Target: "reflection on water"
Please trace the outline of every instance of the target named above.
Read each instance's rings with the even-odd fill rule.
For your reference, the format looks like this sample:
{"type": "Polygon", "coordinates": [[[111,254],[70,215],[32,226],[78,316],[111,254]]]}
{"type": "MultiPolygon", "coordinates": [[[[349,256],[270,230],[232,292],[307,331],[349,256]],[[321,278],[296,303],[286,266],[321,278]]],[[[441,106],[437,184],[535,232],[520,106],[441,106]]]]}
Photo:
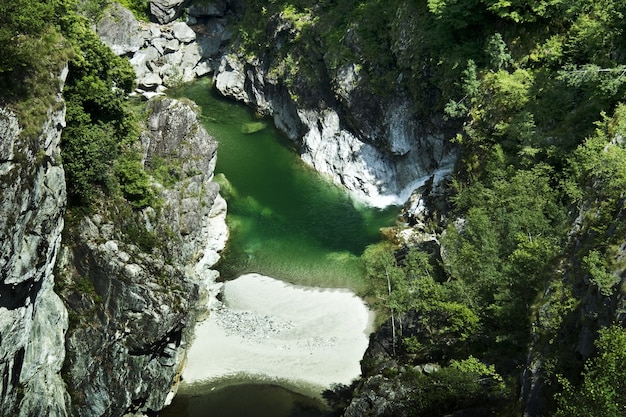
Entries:
{"type": "Polygon", "coordinates": [[[177,91],[173,94],[189,98],[201,106],[204,127],[219,141],[216,175],[228,204],[228,223],[231,230],[231,238],[218,268],[224,279],[232,279],[249,272],[255,272],[299,284],[327,287],[347,287],[358,291],[363,289],[361,264],[359,258],[366,246],[379,240],[379,228],[393,223],[398,213],[397,206],[384,210],[362,206],[353,202],[344,191],[323,178],[303,163],[288,141],[269,123],[259,121],[246,107],[216,96],[207,80],[200,80],[177,91]]]}

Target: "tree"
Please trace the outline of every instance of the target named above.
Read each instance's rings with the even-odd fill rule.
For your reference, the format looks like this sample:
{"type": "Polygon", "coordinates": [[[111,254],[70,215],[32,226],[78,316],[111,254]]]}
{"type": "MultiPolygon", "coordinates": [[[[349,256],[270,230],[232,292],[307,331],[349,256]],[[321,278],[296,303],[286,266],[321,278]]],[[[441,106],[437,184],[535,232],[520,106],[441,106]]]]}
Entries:
{"type": "Polygon", "coordinates": [[[36,1],[12,0],[3,0],[0,4],[0,42],[3,48],[3,52],[0,56],[0,73],[13,71],[27,67],[40,57],[38,49],[33,47],[46,31],[49,31],[51,27],[50,22],[54,22],[54,16],[56,0],[36,1]]]}
{"type": "Polygon", "coordinates": [[[599,331],[599,336],[595,343],[597,354],[586,361],[584,365],[581,384],[577,387],[569,381],[561,377],[561,382],[563,386],[563,392],[557,395],[558,409],[554,417],[584,416],[589,417],[609,417],[626,415],[626,332],[621,326],[613,325],[599,331]]]}

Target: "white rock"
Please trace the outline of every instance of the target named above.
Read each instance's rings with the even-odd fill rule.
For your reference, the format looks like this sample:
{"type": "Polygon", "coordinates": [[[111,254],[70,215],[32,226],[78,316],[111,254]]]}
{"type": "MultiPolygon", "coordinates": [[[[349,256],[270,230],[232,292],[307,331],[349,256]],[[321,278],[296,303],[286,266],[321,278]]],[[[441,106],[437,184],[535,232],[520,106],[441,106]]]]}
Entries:
{"type": "Polygon", "coordinates": [[[184,43],[189,43],[196,39],[196,35],[194,31],[184,22],[175,22],[172,26],[172,32],[175,38],[184,43]]]}
{"type": "Polygon", "coordinates": [[[152,73],[147,73],[146,76],[139,81],[139,85],[142,87],[150,89],[152,88],[156,88],[156,86],[162,84],[163,80],[162,79],[158,74],[152,73]]]}
{"type": "Polygon", "coordinates": [[[166,39],[159,37],[151,40],[151,45],[157,50],[160,55],[162,55],[165,53],[167,41],[166,39]]]}
{"type": "Polygon", "coordinates": [[[243,69],[243,65],[238,61],[228,56],[223,56],[215,81],[216,88],[224,95],[246,103],[250,102],[250,99],[245,91],[245,75],[243,69]]]}
{"type": "Polygon", "coordinates": [[[167,52],[172,52],[177,51],[180,47],[180,41],[177,39],[170,39],[172,40],[168,40],[165,44],[164,49],[167,52]]]}
{"type": "Polygon", "coordinates": [[[206,61],[201,61],[195,68],[195,73],[197,77],[201,77],[211,72],[211,68],[210,64],[206,61]]]}
{"type": "Polygon", "coordinates": [[[142,93],[142,97],[147,100],[150,100],[154,98],[154,97],[163,96],[164,94],[163,92],[153,91],[155,92],[149,91],[142,93]]]}

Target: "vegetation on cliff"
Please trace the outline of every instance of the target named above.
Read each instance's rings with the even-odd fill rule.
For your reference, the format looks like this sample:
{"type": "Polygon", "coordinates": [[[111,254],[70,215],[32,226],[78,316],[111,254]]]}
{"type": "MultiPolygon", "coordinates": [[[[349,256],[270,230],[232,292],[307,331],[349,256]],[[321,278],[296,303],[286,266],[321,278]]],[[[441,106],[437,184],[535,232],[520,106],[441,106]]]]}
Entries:
{"type": "MultiPolygon", "coordinates": [[[[407,89],[432,92],[438,99],[428,111],[443,111],[450,120],[463,122],[454,140],[460,147],[460,157],[448,191],[452,209],[440,228],[441,253],[418,252],[417,260],[428,256],[434,268],[418,267],[412,259],[398,261],[396,257],[369,257],[384,273],[370,271],[374,288],[391,289],[383,308],[396,314],[410,311],[421,326],[408,337],[399,336],[399,354],[406,365],[435,362],[447,369],[453,362],[471,355],[494,367],[508,385],[496,404],[493,390],[483,390],[481,402],[506,415],[518,415],[528,399],[519,382],[529,357],[540,358],[538,377],[544,387],[541,396],[530,401],[546,401],[542,412],[563,415],[613,415],[624,400],[624,393],[604,386],[610,385],[599,376],[622,378],[626,375],[615,356],[623,352],[623,289],[620,285],[624,268],[621,246],[624,242],[623,192],[626,161],[623,154],[624,116],[624,35],[623,2],[588,2],[461,2],[430,1],[421,8],[400,1],[399,8],[413,7],[417,17],[394,20],[391,25],[401,25],[432,29],[416,51],[412,49],[412,69],[418,66],[431,77],[411,76],[395,49],[395,68],[406,75],[407,89]],[[581,331],[600,332],[596,353],[581,348],[581,331]],[[580,382],[585,395],[574,395],[580,382]],[[586,359],[580,381],[581,359],[586,359]],[[619,326],[600,330],[615,322],[619,326]]],[[[465,402],[451,397],[443,409],[429,410],[437,415],[472,406],[470,389],[465,402]]],[[[416,402],[427,400],[431,394],[420,390],[399,409],[415,409],[416,402]]]]}
{"type": "Polygon", "coordinates": [[[0,36],[5,51],[0,59],[0,84],[3,88],[2,96],[5,103],[17,111],[25,137],[38,134],[48,109],[54,102],[59,86],[55,80],[64,65],[69,65],[69,72],[63,92],[67,110],[66,123],[62,138],[62,155],[68,186],[70,205],[88,206],[98,190],[110,193],[121,193],[136,209],[157,203],[133,146],[138,139],[139,123],[129,102],[128,93],[134,89],[135,75],[128,61],[117,56],[101,42],[92,29],[89,21],[79,13],[95,3],[104,7],[104,2],[77,2],[73,0],[51,0],[40,2],[28,2],[9,0],[0,6],[2,28],[0,36]]]}

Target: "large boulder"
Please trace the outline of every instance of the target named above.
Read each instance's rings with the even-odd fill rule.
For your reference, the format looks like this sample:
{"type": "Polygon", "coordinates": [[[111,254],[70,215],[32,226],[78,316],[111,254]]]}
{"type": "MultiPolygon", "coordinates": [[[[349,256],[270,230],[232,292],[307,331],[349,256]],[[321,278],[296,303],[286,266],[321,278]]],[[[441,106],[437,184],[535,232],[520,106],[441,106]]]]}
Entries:
{"type": "Polygon", "coordinates": [[[113,50],[116,55],[125,55],[136,52],[142,47],[149,33],[143,33],[137,21],[131,12],[117,3],[113,3],[111,7],[107,8],[103,17],[96,23],[96,31],[102,41],[113,50]]]}
{"type": "Polygon", "coordinates": [[[183,10],[183,6],[186,0],[151,0],[149,3],[149,10],[152,17],[155,21],[161,24],[166,24],[172,22],[180,16],[183,10]]]}
{"type": "Polygon", "coordinates": [[[246,80],[246,76],[243,63],[236,59],[231,55],[227,55],[222,58],[219,69],[215,78],[215,85],[218,91],[223,95],[248,104],[252,101],[245,89],[246,80]]]}
{"type": "Polygon", "coordinates": [[[194,31],[184,22],[175,22],[172,26],[172,32],[174,37],[183,43],[190,43],[196,39],[196,35],[194,31]]]}

